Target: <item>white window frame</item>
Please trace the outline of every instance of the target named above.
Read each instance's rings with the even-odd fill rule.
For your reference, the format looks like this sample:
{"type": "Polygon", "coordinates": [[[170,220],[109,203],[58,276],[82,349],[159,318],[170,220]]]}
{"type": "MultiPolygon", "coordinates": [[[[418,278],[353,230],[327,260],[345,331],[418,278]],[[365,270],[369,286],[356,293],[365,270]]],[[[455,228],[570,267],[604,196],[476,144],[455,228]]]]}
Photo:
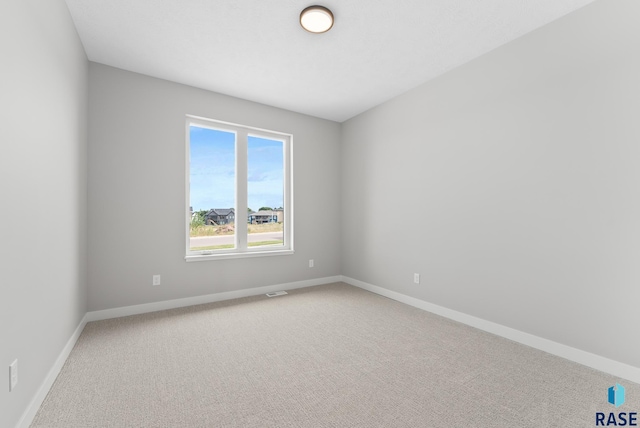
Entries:
{"type": "Polygon", "coordinates": [[[294,253],[293,228],[293,146],[293,136],[289,134],[195,116],[187,115],[186,119],[185,194],[185,233],[186,237],[185,246],[186,253],[185,258],[186,262],[251,257],[289,255],[294,253]],[[190,203],[190,129],[191,125],[204,128],[234,133],[236,137],[235,152],[236,170],[235,201],[235,248],[230,249],[190,251],[190,224],[191,220],[190,203]],[[284,195],[283,232],[284,242],[282,246],[248,247],[248,240],[248,150],[248,140],[249,136],[282,141],[284,154],[283,165],[284,195]],[[244,218],[240,213],[245,213],[244,218]]]}

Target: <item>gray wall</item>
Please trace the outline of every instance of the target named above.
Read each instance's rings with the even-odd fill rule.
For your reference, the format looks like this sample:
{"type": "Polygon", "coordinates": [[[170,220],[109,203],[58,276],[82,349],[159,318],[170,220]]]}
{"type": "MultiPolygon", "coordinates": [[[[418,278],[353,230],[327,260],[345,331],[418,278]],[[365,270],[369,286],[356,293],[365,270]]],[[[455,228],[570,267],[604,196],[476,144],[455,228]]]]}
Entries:
{"type": "Polygon", "coordinates": [[[0,190],[2,211],[0,233],[0,427],[12,427],[17,423],[86,311],[86,138],[88,77],[88,63],[64,1],[1,0],[0,7],[0,190]],[[16,357],[19,361],[19,383],[13,392],[8,393],[8,366],[16,357]]]}
{"type": "Polygon", "coordinates": [[[89,307],[91,311],[330,276],[340,274],[340,199],[339,124],[96,64],[90,63],[89,188],[89,307]],[[295,227],[295,255],[186,263],[184,259],[185,141],[185,114],[200,116],[293,134],[295,227]],[[152,274],[162,274],[162,286],[151,286],[152,274]],[[309,269],[308,262],[313,257],[316,268],[309,269]]]}
{"type": "Polygon", "coordinates": [[[640,283],[640,60],[639,1],[599,1],[344,123],[342,136],[343,274],[347,276],[639,367],[640,283]],[[413,284],[413,272],[421,273],[422,284],[413,284]]]}
{"type": "Polygon", "coordinates": [[[87,310],[96,310],[342,274],[640,367],[640,351],[635,341],[640,320],[640,273],[637,260],[640,252],[639,154],[640,114],[640,33],[635,29],[640,6],[635,0],[600,1],[340,125],[330,122],[95,64],[88,64],[63,0],[5,0],[0,3],[0,142],[0,192],[4,209],[0,230],[0,338],[0,370],[19,358],[21,379],[15,392],[0,384],[0,426],[14,426],[87,310]],[[184,115],[188,113],[294,134],[296,253],[292,256],[186,263],[183,258],[184,166],[184,115]],[[163,286],[151,287],[151,274],[163,274],[163,286]],[[414,271],[423,274],[420,286],[411,283],[414,271]],[[87,175],[87,122],[90,141],[87,175]],[[87,235],[87,205],[91,226],[87,235]],[[310,257],[317,267],[307,268],[310,257]]]}

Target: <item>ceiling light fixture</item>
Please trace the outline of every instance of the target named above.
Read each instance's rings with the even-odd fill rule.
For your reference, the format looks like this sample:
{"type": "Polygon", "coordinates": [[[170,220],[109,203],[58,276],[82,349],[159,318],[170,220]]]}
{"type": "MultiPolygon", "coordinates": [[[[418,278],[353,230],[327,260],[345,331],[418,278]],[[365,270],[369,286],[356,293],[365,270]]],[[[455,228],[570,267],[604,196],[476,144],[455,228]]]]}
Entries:
{"type": "Polygon", "coordinates": [[[300,25],[307,31],[314,33],[322,33],[326,32],[332,28],[334,20],[334,16],[330,10],[322,6],[315,5],[305,8],[300,15],[300,25]]]}

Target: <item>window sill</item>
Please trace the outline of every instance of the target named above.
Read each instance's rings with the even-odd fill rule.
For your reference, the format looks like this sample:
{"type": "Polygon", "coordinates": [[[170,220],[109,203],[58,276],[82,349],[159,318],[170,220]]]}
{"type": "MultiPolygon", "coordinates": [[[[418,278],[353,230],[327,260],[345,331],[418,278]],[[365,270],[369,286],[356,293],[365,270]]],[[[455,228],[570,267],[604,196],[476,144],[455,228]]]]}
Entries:
{"type": "Polygon", "coordinates": [[[222,253],[187,255],[185,258],[186,262],[194,262],[241,258],[264,257],[272,256],[293,255],[295,250],[270,250],[268,251],[257,251],[233,253],[222,253]]]}

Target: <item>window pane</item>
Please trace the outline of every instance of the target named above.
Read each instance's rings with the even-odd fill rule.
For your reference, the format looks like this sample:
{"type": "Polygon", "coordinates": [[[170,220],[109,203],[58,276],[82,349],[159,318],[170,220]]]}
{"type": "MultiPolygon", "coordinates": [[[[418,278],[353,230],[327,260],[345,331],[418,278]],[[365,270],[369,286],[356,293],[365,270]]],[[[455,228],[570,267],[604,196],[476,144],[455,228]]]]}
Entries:
{"type": "Polygon", "coordinates": [[[191,213],[190,236],[190,251],[229,249],[235,248],[235,198],[236,164],[235,153],[236,137],[235,133],[199,127],[190,125],[190,201],[191,213]]]}
{"type": "Polygon", "coordinates": [[[248,206],[249,210],[248,217],[248,247],[279,246],[284,246],[284,143],[281,141],[249,136],[247,148],[248,162],[248,206]]]}

